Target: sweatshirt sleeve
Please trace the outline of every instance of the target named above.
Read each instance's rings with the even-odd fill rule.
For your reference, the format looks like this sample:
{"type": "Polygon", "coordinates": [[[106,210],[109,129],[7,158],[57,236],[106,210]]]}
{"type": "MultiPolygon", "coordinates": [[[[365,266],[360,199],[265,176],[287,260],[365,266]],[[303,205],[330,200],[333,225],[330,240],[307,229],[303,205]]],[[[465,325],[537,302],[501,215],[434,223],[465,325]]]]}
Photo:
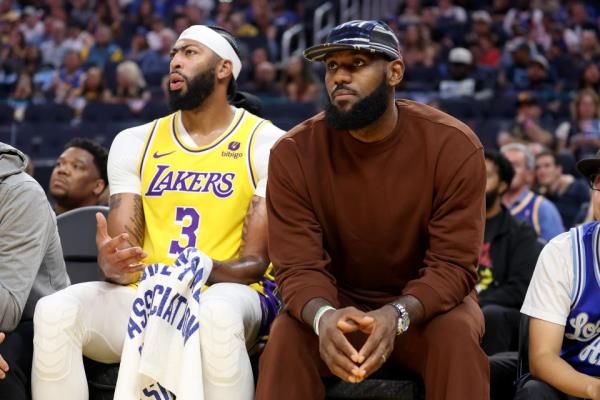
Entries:
{"type": "Polygon", "coordinates": [[[267,196],[269,247],[269,254],[276,272],[276,280],[286,307],[294,317],[301,321],[302,310],[307,302],[313,298],[321,297],[330,302],[334,307],[338,307],[337,292],[334,278],[327,270],[331,258],[323,248],[322,229],[313,210],[303,177],[303,172],[295,148],[295,144],[292,139],[286,138],[279,142],[271,151],[268,174],[267,196]]]}
{"type": "Polygon", "coordinates": [[[409,282],[403,290],[403,295],[411,295],[420,300],[424,307],[426,319],[454,308],[473,290],[477,280],[476,272],[480,249],[483,239],[484,215],[484,200],[486,180],[486,171],[482,147],[478,146],[475,150],[470,146],[470,153],[465,154],[465,142],[456,141],[444,149],[438,161],[434,180],[436,188],[433,201],[433,208],[427,229],[429,241],[423,264],[418,278],[409,282]]]}
{"type": "Polygon", "coordinates": [[[39,215],[43,213],[52,213],[47,200],[38,184],[34,182],[23,182],[6,191],[0,200],[0,209],[1,213],[0,226],[0,331],[13,331],[20,321],[23,311],[44,256],[48,243],[48,232],[55,227],[50,225],[55,219],[39,215]]]}

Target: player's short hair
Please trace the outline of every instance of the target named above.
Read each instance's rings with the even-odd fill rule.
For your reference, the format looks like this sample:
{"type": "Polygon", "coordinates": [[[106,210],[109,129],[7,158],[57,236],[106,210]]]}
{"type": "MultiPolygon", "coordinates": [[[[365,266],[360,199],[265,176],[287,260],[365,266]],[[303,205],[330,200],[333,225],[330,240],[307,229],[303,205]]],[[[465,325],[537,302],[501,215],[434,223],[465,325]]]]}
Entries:
{"type": "Polygon", "coordinates": [[[485,151],[485,159],[490,161],[494,163],[497,168],[500,181],[506,183],[509,187],[513,179],[515,173],[512,165],[509,160],[505,158],[502,154],[494,150],[489,149],[485,151]]]}
{"type": "Polygon", "coordinates": [[[73,147],[83,149],[92,155],[94,164],[97,169],[102,180],[108,185],[107,167],[108,153],[105,147],[104,147],[94,140],[87,138],[76,137],[72,139],[65,145],[64,149],[66,150],[73,147]]]}

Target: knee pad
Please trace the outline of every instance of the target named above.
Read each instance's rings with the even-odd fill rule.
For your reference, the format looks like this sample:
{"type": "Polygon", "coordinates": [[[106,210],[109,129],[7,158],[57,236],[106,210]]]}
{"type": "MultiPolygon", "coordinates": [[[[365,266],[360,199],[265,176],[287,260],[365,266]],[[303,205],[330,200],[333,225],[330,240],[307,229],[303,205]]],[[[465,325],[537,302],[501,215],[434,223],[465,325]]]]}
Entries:
{"type": "Polygon", "coordinates": [[[34,357],[33,361],[35,372],[46,379],[61,379],[69,373],[71,368],[71,361],[74,351],[81,354],[81,336],[77,331],[77,325],[78,305],[68,296],[64,296],[64,293],[59,292],[39,300],[36,306],[34,317],[34,357]]]}
{"type": "Polygon", "coordinates": [[[199,318],[200,322],[200,342],[203,365],[203,374],[213,383],[230,384],[239,380],[242,373],[249,362],[245,343],[243,322],[241,313],[225,299],[215,298],[209,298],[200,302],[199,318]]]}

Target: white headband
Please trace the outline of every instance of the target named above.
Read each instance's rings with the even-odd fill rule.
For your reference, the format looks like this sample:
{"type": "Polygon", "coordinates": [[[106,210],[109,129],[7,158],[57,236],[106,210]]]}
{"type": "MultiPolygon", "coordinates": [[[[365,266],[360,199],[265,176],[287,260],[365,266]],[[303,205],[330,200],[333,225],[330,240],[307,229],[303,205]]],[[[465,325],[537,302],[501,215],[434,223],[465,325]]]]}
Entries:
{"type": "Polygon", "coordinates": [[[183,31],[177,40],[186,39],[193,40],[202,44],[210,49],[220,57],[225,60],[231,61],[233,65],[233,75],[236,80],[241,70],[241,61],[228,41],[221,35],[212,29],[202,25],[193,25],[183,31]]]}

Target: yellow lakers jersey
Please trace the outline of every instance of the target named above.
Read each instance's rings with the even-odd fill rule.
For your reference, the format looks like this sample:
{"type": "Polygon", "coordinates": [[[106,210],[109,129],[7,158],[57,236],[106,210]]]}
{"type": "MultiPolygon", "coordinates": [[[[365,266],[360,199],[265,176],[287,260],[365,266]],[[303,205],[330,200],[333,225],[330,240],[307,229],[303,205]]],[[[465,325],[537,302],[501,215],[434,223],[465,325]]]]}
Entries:
{"type": "Polygon", "coordinates": [[[252,157],[254,135],[261,125],[269,122],[251,114],[242,109],[237,109],[233,120],[228,129],[210,145],[203,147],[191,147],[183,141],[178,128],[178,112],[156,120],[148,134],[139,165],[141,180],[141,191],[145,223],[143,248],[148,255],[144,262],[148,264],[157,262],[171,264],[182,250],[188,247],[196,247],[213,259],[221,261],[238,258],[240,250],[244,220],[257,183],[252,157]]]}

